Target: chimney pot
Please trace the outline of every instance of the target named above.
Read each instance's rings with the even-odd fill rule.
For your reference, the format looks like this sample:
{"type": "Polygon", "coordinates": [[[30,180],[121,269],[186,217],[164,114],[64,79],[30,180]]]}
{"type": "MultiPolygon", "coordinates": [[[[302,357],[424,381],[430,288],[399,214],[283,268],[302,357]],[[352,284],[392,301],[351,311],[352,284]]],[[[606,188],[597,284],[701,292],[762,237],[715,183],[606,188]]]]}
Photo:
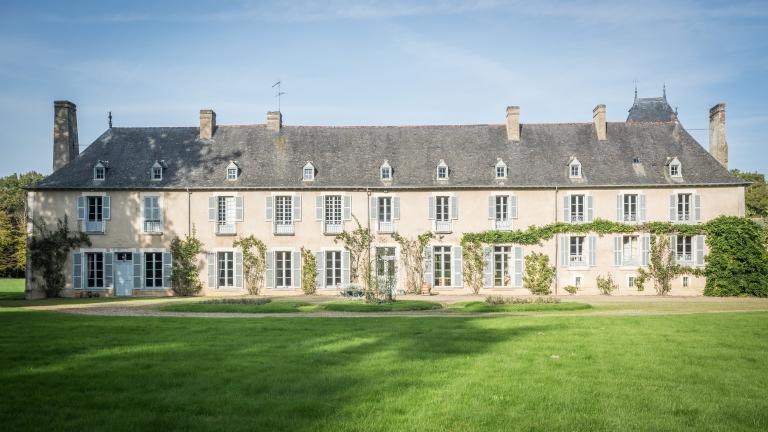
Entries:
{"type": "Polygon", "coordinates": [[[601,141],[607,140],[606,111],[606,106],[603,104],[598,104],[593,110],[593,123],[596,131],[597,139],[601,141]]]}
{"type": "Polygon", "coordinates": [[[725,115],[725,103],[719,103],[710,109],[709,118],[709,152],[724,168],[728,169],[728,145],[726,140],[725,115]]]}
{"type": "Polygon", "coordinates": [[[53,156],[53,171],[56,171],[70,162],[78,156],[79,152],[79,147],[76,112],[76,105],[69,101],[62,100],[58,101],[54,101],[53,156]]]}
{"type": "Polygon", "coordinates": [[[267,122],[266,124],[268,129],[274,131],[279,131],[282,127],[282,115],[280,111],[268,111],[267,114],[267,122]]]}
{"type": "Polygon", "coordinates": [[[508,106],[506,110],[506,128],[508,141],[520,141],[520,125],[519,121],[520,113],[520,106],[508,106]]]}
{"type": "Polygon", "coordinates": [[[216,116],[215,112],[211,109],[200,109],[200,130],[199,135],[200,139],[211,140],[215,131],[216,127],[216,116]]]}

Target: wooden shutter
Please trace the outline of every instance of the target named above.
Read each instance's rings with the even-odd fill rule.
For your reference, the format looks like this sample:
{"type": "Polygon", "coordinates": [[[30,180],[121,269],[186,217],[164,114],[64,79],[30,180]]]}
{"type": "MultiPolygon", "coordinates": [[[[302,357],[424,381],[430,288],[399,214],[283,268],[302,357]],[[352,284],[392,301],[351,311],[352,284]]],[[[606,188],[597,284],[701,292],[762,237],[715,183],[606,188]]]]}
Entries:
{"type": "Polygon", "coordinates": [[[463,248],[460,246],[454,246],[452,249],[452,286],[458,288],[463,287],[463,248]]]}
{"type": "Polygon", "coordinates": [[[292,287],[301,287],[301,254],[297,251],[293,251],[291,259],[292,263],[292,287]]]}
{"type": "Polygon", "coordinates": [[[676,215],[677,199],[677,195],[675,194],[671,194],[669,198],[669,219],[671,222],[675,222],[677,220],[676,215]]]}
{"type": "Polygon", "coordinates": [[[266,253],[265,268],[265,274],[266,282],[265,284],[267,288],[275,288],[275,265],[274,263],[275,253],[270,251],[266,253]]]}
{"type": "Polygon", "coordinates": [[[324,202],[325,196],[321,195],[319,195],[315,197],[315,220],[317,221],[321,221],[321,223],[324,219],[324,202]]]}
{"type": "Polygon", "coordinates": [[[352,196],[350,195],[344,195],[343,198],[343,220],[347,221],[352,219],[351,218],[351,205],[352,196]]]}
{"type": "Polygon", "coordinates": [[[351,265],[350,252],[347,250],[343,250],[341,256],[342,278],[342,283],[345,287],[350,284],[351,270],[351,265]]]}
{"type": "Polygon", "coordinates": [[[265,219],[270,222],[273,218],[274,196],[267,196],[265,201],[265,219]]]}
{"type": "Polygon", "coordinates": [[[488,219],[491,220],[495,220],[495,204],[496,196],[491,194],[488,198],[488,219]]]}
{"type": "Polygon", "coordinates": [[[493,266],[493,248],[489,246],[485,246],[483,249],[483,286],[487,288],[493,287],[494,283],[493,266]]]}
{"type": "Polygon", "coordinates": [[[563,234],[560,238],[560,243],[561,267],[569,267],[569,236],[563,234]]]}
{"type": "Polygon", "coordinates": [[[454,196],[450,196],[450,203],[451,207],[450,212],[451,219],[455,220],[458,219],[458,197],[454,196]]]}
{"type": "Polygon", "coordinates": [[[567,223],[571,222],[570,204],[571,196],[567,195],[563,197],[563,221],[567,223]]]}
{"type": "Polygon", "coordinates": [[[514,249],[514,286],[519,288],[522,287],[523,271],[523,251],[521,246],[515,246],[514,249]]]}
{"type": "Polygon", "coordinates": [[[370,197],[369,202],[369,211],[370,219],[373,220],[378,220],[378,197],[370,197]]]}
{"type": "Polygon", "coordinates": [[[321,288],[325,287],[325,252],[318,252],[315,254],[316,268],[316,279],[315,283],[317,288],[321,288]]]}
{"type": "Polygon", "coordinates": [[[143,278],[144,274],[143,269],[143,258],[144,254],[137,249],[135,253],[132,254],[133,258],[133,288],[138,289],[142,289],[144,280],[143,278]]]}
{"type": "Polygon", "coordinates": [[[428,210],[429,218],[430,220],[434,220],[436,216],[436,203],[435,198],[434,196],[430,196],[428,200],[428,206],[429,206],[428,210]]]}
{"type": "Polygon", "coordinates": [[[695,266],[704,266],[704,235],[696,235],[693,239],[695,243],[694,248],[695,246],[695,266]]]}
{"type": "Polygon", "coordinates": [[[104,197],[103,195],[102,206],[102,211],[103,219],[106,220],[110,220],[111,218],[111,200],[110,196],[106,195],[104,197]]]}
{"type": "Polygon", "coordinates": [[[239,288],[243,288],[244,284],[243,265],[243,253],[240,251],[234,251],[234,263],[235,283],[235,287],[239,288]]]}
{"type": "Polygon", "coordinates": [[[623,240],[622,236],[614,236],[614,266],[621,266],[623,258],[622,255],[623,255],[622,240],[623,240]]]}
{"type": "Polygon", "coordinates": [[[641,258],[641,265],[646,267],[649,263],[650,245],[650,236],[647,234],[641,236],[642,245],[641,258]]]}
{"type": "Polygon", "coordinates": [[[510,219],[517,219],[518,217],[518,203],[517,196],[515,195],[509,195],[508,199],[509,205],[509,215],[510,219]]]}
{"type": "Polygon", "coordinates": [[[78,221],[79,220],[83,220],[86,218],[85,215],[85,203],[86,197],[82,196],[78,196],[80,197],[77,197],[77,207],[76,212],[78,221]]]}
{"type": "Polygon", "coordinates": [[[162,254],[163,264],[163,286],[166,288],[172,288],[172,256],[170,252],[165,252],[162,254]]]}
{"type": "Polygon", "coordinates": [[[589,244],[589,266],[596,266],[597,243],[597,237],[593,235],[592,236],[588,236],[589,244]]]}
{"type": "Polygon", "coordinates": [[[152,219],[152,198],[154,197],[144,197],[143,202],[144,209],[143,210],[143,214],[144,222],[145,222],[152,219]]]}
{"type": "Polygon", "coordinates": [[[212,252],[209,252],[207,258],[208,283],[209,288],[216,288],[217,275],[216,274],[216,253],[212,252]]]}
{"type": "Polygon", "coordinates": [[[104,287],[113,287],[113,275],[114,277],[113,268],[113,252],[103,252],[104,264],[104,287]]]}
{"type": "Polygon", "coordinates": [[[73,253],[73,289],[81,289],[83,285],[82,283],[83,265],[83,253],[73,253]]]}
{"type": "Polygon", "coordinates": [[[208,199],[208,220],[211,221],[216,221],[216,203],[217,197],[215,196],[210,196],[208,199]]]}
{"type": "Polygon", "coordinates": [[[694,208],[694,218],[693,218],[695,222],[700,222],[701,220],[701,205],[700,194],[696,193],[697,194],[693,194],[694,208]]]}
{"type": "Polygon", "coordinates": [[[646,220],[646,198],[644,194],[638,194],[638,218],[639,222],[645,222],[646,220]]]}
{"type": "Polygon", "coordinates": [[[302,215],[302,198],[300,195],[296,195],[292,197],[293,209],[293,220],[296,221],[301,221],[302,215]]]}
{"type": "Polygon", "coordinates": [[[593,196],[589,195],[587,195],[586,197],[585,195],[586,203],[586,221],[588,222],[592,222],[593,220],[593,196]]]}
{"type": "Polygon", "coordinates": [[[236,196],[235,199],[235,217],[236,221],[243,221],[244,217],[244,208],[243,197],[241,196],[236,196]]]}
{"type": "Polygon", "coordinates": [[[620,222],[623,222],[623,201],[624,195],[622,194],[617,194],[616,215],[616,220],[620,222]]]}
{"type": "Polygon", "coordinates": [[[672,261],[677,264],[677,236],[675,235],[669,235],[670,252],[672,256],[672,261]]]}
{"type": "Polygon", "coordinates": [[[393,215],[393,220],[399,220],[400,218],[400,198],[398,197],[392,197],[393,215]]]}
{"type": "Polygon", "coordinates": [[[423,260],[424,278],[424,282],[433,286],[434,282],[433,259],[432,246],[425,246],[423,250],[423,254],[424,258],[423,260]]]}

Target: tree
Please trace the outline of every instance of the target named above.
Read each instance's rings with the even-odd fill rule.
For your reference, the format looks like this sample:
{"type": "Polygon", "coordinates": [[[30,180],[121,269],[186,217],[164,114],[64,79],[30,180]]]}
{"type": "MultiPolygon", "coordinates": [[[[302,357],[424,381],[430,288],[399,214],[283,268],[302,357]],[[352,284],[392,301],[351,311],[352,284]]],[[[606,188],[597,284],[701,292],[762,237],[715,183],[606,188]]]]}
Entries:
{"type": "Polygon", "coordinates": [[[170,246],[172,257],[172,287],[174,292],[181,296],[191,296],[197,294],[202,288],[202,283],[199,279],[199,274],[197,258],[198,254],[202,251],[202,243],[196,236],[196,231],[193,225],[192,233],[183,240],[177,237],[172,240],[170,246]]]}
{"type": "Polygon", "coordinates": [[[36,172],[30,172],[22,175],[13,174],[0,179],[0,211],[3,215],[0,221],[0,254],[3,261],[0,265],[0,276],[21,276],[25,273],[27,240],[26,229],[27,222],[25,209],[26,205],[26,192],[25,188],[42,179],[42,175],[36,172]]]}
{"type": "Polygon", "coordinates": [[[90,238],[83,232],[70,232],[66,216],[63,220],[59,219],[55,230],[51,230],[43,222],[35,223],[36,234],[31,237],[29,246],[31,263],[34,269],[35,277],[41,274],[44,284],[45,293],[47,297],[57,297],[65,285],[65,264],[70,251],[85,245],[91,246],[90,238]]]}
{"type": "Polygon", "coordinates": [[[752,183],[746,190],[745,195],[745,200],[747,216],[752,217],[768,217],[768,187],[766,183],[764,174],[753,172],[743,172],[737,169],[732,169],[731,173],[736,176],[752,183]]]}
{"type": "Polygon", "coordinates": [[[543,253],[539,253],[533,252],[525,257],[525,270],[523,278],[523,285],[526,289],[530,290],[532,294],[547,295],[551,294],[551,285],[556,275],[555,268],[550,265],[549,256],[543,253]]]}

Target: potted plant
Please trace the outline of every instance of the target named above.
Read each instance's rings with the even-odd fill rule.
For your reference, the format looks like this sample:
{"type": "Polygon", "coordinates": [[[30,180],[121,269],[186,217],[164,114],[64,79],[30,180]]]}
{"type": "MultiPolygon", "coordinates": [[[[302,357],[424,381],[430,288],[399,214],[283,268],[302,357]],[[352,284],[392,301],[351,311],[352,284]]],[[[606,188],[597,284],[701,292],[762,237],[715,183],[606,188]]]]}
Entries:
{"type": "Polygon", "coordinates": [[[424,295],[430,295],[431,293],[431,289],[432,287],[430,283],[424,282],[421,287],[421,294],[424,295]]]}

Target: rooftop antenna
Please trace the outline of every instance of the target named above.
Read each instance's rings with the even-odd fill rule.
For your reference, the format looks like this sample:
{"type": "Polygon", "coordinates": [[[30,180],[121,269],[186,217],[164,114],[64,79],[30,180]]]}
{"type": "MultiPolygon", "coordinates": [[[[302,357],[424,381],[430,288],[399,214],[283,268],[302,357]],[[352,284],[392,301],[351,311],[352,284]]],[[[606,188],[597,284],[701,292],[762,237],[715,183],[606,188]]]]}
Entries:
{"type": "Polygon", "coordinates": [[[286,93],[281,91],[281,82],[278,78],[278,80],[276,83],[272,85],[272,89],[273,88],[277,87],[277,92],[275,96],[278,98],[278,110],[280,113],[281,109],[281,96],[285,94],[286,93]]]}
{"type": "Polygon", "coordinates": [[[637,98],[637,79],[635,79],[633,80],[634,86],[634,99],[636,102],[637,98]]]}
{"type": "Polygon", "coordinates": [[[666,102],[667,97],[666,99],[666,86],[664,82],[663,87],[663,97],[666,102]]]}
{"type": "Polygon", "coordinates": [[[108,125],[111,130],[112,126],[112,113],[110,110],[108,113],[108,125]]]}

